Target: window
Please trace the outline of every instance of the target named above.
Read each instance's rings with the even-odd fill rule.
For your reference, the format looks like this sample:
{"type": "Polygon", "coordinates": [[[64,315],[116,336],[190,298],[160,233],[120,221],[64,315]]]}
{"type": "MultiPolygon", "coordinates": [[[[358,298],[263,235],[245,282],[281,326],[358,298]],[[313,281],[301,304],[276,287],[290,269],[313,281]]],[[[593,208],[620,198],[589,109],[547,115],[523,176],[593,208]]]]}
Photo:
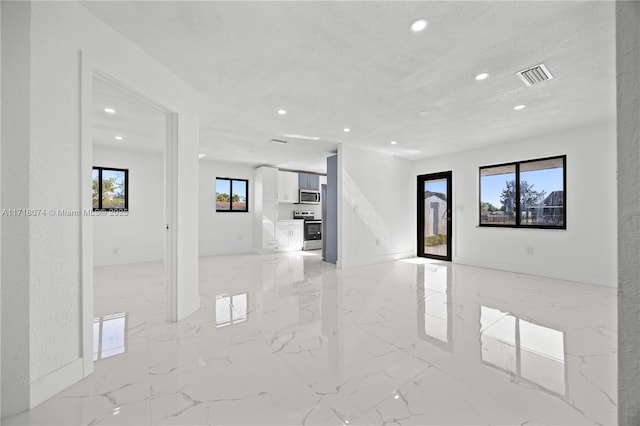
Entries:
{"type": "Polygon", "coordinates": [[[128,169],[119,169],[99,167],[93,167],[93,174],[92,192],[93,202],[93,210],[128,210],[128,169]]]}
{"type": "Polygon", "coordinates": [[[219,176],[216,180],[216,212],[248,212],[248,201],[247,197],[248,193],[248,180],[243,179],[220,178],[219,176]]]}
{"type": "Polygon", "coordinates": [[[540,159],[490,166],[480,167],[480,226],[501,226],[512,227],[566,229],[566,212],[565,207],[566,195],[566,156],[540,159]]]}

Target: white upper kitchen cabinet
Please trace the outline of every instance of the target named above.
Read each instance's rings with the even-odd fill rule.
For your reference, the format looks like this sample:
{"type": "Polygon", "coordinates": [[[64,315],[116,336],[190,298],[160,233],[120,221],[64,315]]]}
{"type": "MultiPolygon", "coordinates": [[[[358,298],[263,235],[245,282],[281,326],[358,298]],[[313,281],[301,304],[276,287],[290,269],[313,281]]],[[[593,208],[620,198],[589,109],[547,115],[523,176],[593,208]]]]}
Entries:
{"type": "Polygon", "coordinates": [[[278,171],[278,201],[281,203],[298,203],[298,173],[292,172],[282,171],[278,171]]]}
{"type": "Polygon", "coordinates": [[[256,169],[256,190],[258,190],[258,185],[261,185],[262,190],[260,195],[259,191],[256,195],[263,201],[278,201],[278,169],[276,168],[263,166],[256,169]]]}

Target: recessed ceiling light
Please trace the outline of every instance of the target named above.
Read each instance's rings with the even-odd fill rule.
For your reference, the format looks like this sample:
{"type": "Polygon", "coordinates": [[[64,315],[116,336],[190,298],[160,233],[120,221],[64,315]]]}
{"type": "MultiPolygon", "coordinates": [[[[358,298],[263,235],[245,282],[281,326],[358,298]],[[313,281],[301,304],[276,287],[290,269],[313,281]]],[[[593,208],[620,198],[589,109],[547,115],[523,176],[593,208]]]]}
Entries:
{"type": "Polygon", "coordinates": [[[286,114],[286,110],[282,109],[281,109],[276,112],[280,115],[284,115],[286,114]]]}
{"type": "Polygon", "coordinates": [[[121,136],[115,136],[114,139],[119,141],[123,140],[123,137],[121,136]]]}
{"type": "Polygon", "coordinates": [[[527,107],[525,106],[527,105],[518,105],[513,108],[515,110],[521,110],[527,107]]]}
{"type": "Polygon", "coordinates": [[[397,141],[391,141],[390,144],[392,145],[396,145],[397,143],[397,141]]]}
{"type": "Polygon", "coordinates": [[[412,32],[420,32],[427,28],[429,22],[425,19],[418,19],[412,23],[410,27],[412,32]]]}
{"type": "Polygon", "coordinates": [[[207,156],[205,155],[207,154],[199,154],[199,159],[201,159],[207,156]]]}
{"type": "Polygon", "coordinates": [[[484,72],[475,76],[475,80],[479,81],[487,79],[489,77],[489,73],[484,72]]]}
{"type": "Polygon", "coordinates": [[[348,131],[349,133],[351,129],[349,128],[344,128],[343,131],[348,133],[348,131]]]}
{"type": "Polygon", "coordinates": [[[106,107],[105,109],[104,107],[104,112],[111,114],[115,114],[116,112],[116,110],[110,107],[106,107]]]}

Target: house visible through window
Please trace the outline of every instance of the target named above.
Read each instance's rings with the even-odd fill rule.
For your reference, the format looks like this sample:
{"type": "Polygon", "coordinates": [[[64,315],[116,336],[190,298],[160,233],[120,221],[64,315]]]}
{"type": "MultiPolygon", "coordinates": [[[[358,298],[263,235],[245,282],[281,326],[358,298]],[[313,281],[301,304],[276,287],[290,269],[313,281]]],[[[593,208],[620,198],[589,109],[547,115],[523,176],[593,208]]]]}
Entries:
{"type": "Polygon", "coordinates": [[[93,210],[128,210],[128,169],[120,169],[100,167],[93,167],[93,174],[92,192],[93,202],[93,210]]]}
{"type": "Polygon", "coordinates": [[[566,229],[566,212],[565,208],[566,194],[565,172],[566,168],[566,156],[532,160],[484,167],[480,167],[480,226],[495,226],[566,229]]]}
{"type": "Polygon", "coordinates": [[[216,212],[248,212],[248,180],[244,179],[221,178],[219,176],[216,180],[216,212]]]}

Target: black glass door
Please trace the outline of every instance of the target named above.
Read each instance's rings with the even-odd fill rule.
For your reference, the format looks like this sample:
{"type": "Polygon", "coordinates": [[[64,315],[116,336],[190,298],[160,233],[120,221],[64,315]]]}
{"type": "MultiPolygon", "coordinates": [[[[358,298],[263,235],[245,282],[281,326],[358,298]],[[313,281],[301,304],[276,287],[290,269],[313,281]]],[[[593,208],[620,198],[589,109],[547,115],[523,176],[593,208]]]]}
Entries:
{"type": "Polygon", "coordinates": [[[417,181],[418,189],[417,193],[418,221],[418,248],[417,252],[419,256],[450,261],[451,257],[452,225],[452,187],[451,183],[452,171],[418,176],[417,181]]]}

